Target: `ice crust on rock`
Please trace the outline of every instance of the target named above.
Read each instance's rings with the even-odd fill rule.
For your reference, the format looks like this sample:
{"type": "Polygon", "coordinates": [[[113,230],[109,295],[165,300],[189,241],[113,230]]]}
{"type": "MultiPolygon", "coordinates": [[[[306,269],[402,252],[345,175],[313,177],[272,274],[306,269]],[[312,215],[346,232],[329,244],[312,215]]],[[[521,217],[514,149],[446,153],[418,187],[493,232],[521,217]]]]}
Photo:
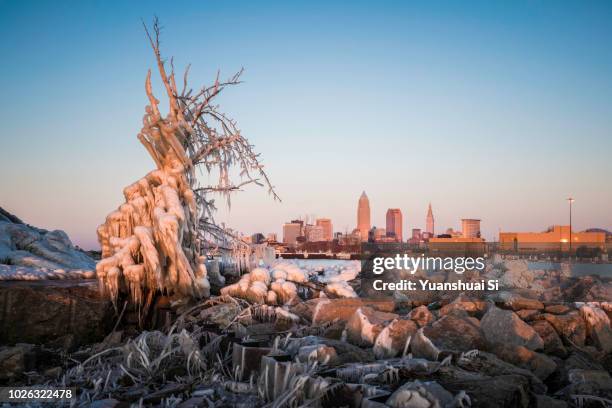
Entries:
{"type": "Polygon", "coordinates": [[[0,280],[24,280],[94,278],[95,261],[85,253],[75,248],[66,233],[60,230],[48,231],[25,224],[7,212],[2,210],[0,220],[0,280]]]}

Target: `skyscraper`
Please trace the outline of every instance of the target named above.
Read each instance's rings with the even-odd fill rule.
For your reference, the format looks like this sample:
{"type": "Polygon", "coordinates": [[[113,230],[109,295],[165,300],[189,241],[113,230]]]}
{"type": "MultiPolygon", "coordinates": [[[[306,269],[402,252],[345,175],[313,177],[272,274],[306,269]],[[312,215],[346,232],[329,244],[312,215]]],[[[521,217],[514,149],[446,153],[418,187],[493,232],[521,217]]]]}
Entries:
{"type": "Polygon", "coordinates": [[[333,228],[331,219],[325,218],[320,218],[316,220],[316,224],[317,226],[321,226],[323,229],[323,240],[326,241],[331,241],[333,238],[333,228]]]}
{"type": "Polygon", "coordinates": [[[480,219],[462,219],[462,238],[481,238],[480,225],[480,219]]]}
{"type": "Polygon", "coordinates": [[[433,215],[431,203],[429,203],[428,212],[427,211],[426,222],[426,231],[424,231],[430,235],[430,236],[434,236],[434,217],[433,215]]]}
{"type": "Polygon", "coordinates": [[[298,237],[303,235],[303,224],[297,221],[293,221],[290,223],[285,223],[283,226],[283,243],[290,245],[295,245],[296,241],[298,237]]]}
{"type": "Polygon", "coordinates": [[[386,235],[389,237],[395,238],[396,241],[401,242],[403,241],[402,226],[403,221],[402,214],[400,209],[388,209],[386,215],[386,235]]]}
{"type": "Polygon", "coordinates": [[[359,231],[362,242],[368,241],[368,234],[371,225],[370,220],[370,211],[369,200],[364,190],[359,199],[357,215],[357,228],[359,231]]]}

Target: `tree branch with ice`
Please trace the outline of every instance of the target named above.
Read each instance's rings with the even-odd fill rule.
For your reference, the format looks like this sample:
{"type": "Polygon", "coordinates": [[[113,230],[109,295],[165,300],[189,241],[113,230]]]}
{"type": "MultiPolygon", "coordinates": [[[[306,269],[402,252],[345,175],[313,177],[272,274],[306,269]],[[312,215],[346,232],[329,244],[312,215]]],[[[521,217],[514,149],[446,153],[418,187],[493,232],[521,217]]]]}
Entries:
{"type": "Polygon", "coordinates": [[[163,118],[159,108],[159,101],[153,94],[150,69],[145,80],[145,90],[149,101],[138,138],[152,158],[157,168],[124,189],[125,203],[108,215],[105,222],[97,228],[98,238],[102,248],[102,258],[96,268],[101,290],[115,300],[124,292],[133,302],[148,307],[157,291],[188,297],[209,297],[210,287],[204,262],[206,253],[223,248],[235,251],[244,250],[244,245],[240,239],[214,220],[215,209],[213,194],[220,194],[230,204],[230,194],[249,184],[265,185],[274,199],[279,199],[253,147],[241,133],[235,121],[220,111],[214,100],[226,87],[239,84],[242,70],[225,81],[220,81],[218,73],[213,86],[205,86],[195,93],[188,85],[189,66],[185,71],[181,93],[177,90],[173,60],[168,73],[160,51],[160,22],[155,18],[151,33],[145,24],[145,31],[155,55],[158,71],[168,99],[169,113],[163,118]],[[217,185],[200,185],[195,171],[201,174],[218,174],[217,185]],[[230,171],[239,169],[240,180],[236,183],[230,180],[230,171]]]}

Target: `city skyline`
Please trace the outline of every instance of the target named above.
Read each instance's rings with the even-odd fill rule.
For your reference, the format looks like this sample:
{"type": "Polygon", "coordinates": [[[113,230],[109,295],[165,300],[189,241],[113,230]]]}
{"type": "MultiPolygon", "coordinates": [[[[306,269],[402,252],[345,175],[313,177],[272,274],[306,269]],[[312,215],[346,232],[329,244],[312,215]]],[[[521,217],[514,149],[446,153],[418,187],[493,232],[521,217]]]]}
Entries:
{"type": "MultiPolygon", "coordinates": [[[[354,228],[346,228],[340,231],[332,229],[333,221],[329,218],[320,218],[310,215],[304,218],[298,218],[283,224],[282,243],[293,245],[299,236],[304,237],[307,242],[317,242],[319,239],[312,239],[307,228],[319,227],[322,220],[332,233],[325,234],[326,238],[319,241],[331,241],[331,237],[337,233],[348,235],[357,234],[362,242],[372,239],[371,233],[375,233],[377,240],[384,236],[388,243],[399,236],[398,242],[405,242],[415,238],[414,234],[416,230],[424,235],[418,240],[445,236],[460,237],[468,239],[482,239],[490,241],[498,241],[502,235],[517,234],[521,236],[532,234],[545,236],[553,229],[571,229],[563,222],[553,223],[541,229],[535,230],[512,231],[499,229],[496,235],[488,239],[481,231],[481,218],[459,218],[460,229],[457,229],[454,225],[441,228],[437,233],[434,229],[434,215],[431,202],[429,202],[423,224],[424,228],[417,223],[413,225],[406,223],[400,208],[388,208],[385,214],[385,223],[382,227],[371,223],[371,212],[369,198],[364,189],[357,202],[357,220],[354,228]],[[407,236],[403,236],[404,226],[411,233],[407,236]]],[[[322,230],[315,236],[322,237],[322,230]]],[[[573,229],[576,233],[585,231],[573,229]]],[[[575,199],[565,199],[573,203],[575,199]]],[[[601,228],[596,225],[589,228],[601,228]]]]}
{"type": "MultiPolygon", "coordinates": [[[[188,14],[166,2],[153,1],[148,3],[82,2],[68,4],[44,2],[0,2],[0,35],[11,40],[0,43],[4,62],[0,68],[0,82],[6,102],[0,113],[0,206],[35,226],[65,230],[75,243],[87,249],[98,247],[95,229],[122,198],[121,188],[139,179],[153,165],[137,138],[146,99],[143,90],[147,69],[156,68],[141,23],[159,15],[164,26],[162,51],[181,73],[190,62],[192,83],[212,83],[219,69],[222,80],[244,67],[243,83],[223,95],[223,107],[257,149],[282,202],[274,202],[263,189],[250,187],[232,197],[231,211],[219,197],[217,220],[241,232],[281,232],[282,222],[306,211],[332,219],[336,231],[355,228],[354,196],[365,189],[370,197],[371,225],[384,226],[386,208],[400,208],[405,219],[404,238],[414,225],[423,229],[423,211],[431,200],[435,209],[437,233],[448,227],[460,229],[460,218],[481,217],[483,237],[490,239],[502,231],[538,231],[554,224],[567,224],[567,196],[576,196],[573,221],[576,231],[598,226],[612,231],[611,194],[607,177],[612,171],[608,153],[612,148],[612,50],[606,40],[612,36],[612,2],[482,2],[468,3],[390,2],[344,4],[313,1],[306,3],[256,2],[187,2],[188,14]]],[[[161,95],[160,82],[153,82],[154,91],[161,95]]]]}

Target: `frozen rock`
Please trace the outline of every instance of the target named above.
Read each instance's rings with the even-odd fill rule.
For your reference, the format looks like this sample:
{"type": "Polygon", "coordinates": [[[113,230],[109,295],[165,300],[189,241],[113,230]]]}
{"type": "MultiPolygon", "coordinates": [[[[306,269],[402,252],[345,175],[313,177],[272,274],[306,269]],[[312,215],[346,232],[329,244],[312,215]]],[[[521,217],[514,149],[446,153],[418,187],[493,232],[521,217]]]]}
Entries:
{"type": "Polygon", "coordinates": [[[610,326],[610,321],[607,314],[602,309],[585,305],[580,308],[580,313],[586,324],[587,335],[599,349],[606,353],[612,352],[612,330],[610,326]]]}
{"type": "MultiPolygon", "coordinates": [[[[3,217],[0,221],[0,263],[15,267],[40,268],[47,270],[61,270],[65,271],[78,270],[93,271],[95,267],[95,261],[83,252],[75,248],[65,232],[60,230],[48,231],[20,223],[11,222],[9,217],[3,217]]],[[[4,269],[5,275],[9,269],[4,269]]]]}
{"type": "Polygon", "coordinates": [[[408,382],[404,384],[393,393],[386,402],[387,405],[393,408],[447,407],[455,406],[454,396],[435,381],[420,382],[418,379],[413,382],[408,382]]]}
{"type": "Polygon", "coordinates": [[[401,318],[395,319],[383,329],[377,337],[373,349],[375,356],[379,359],[392,358],[402,354],[406,350],[407,352],[408,339],[413,337],[418,329],[416,324],[412,320],[401,318]]]}
{"type": "Polygon", "coordinates": [[[532,350],[542,349],[544,345],[543,341],[534,329],[523,321],[513,312],[509,310],[504,310],[491,306],[481,321],[481,328],[488,343],[503,343],[520,346],[524,346],[532,350]]]}
{"type": "Polygon", "coordinates": [[[398,317],[397,314],[378,311],[365,306],[357,309],[348,321],[346,328],[349,342],[359,346],[373,346],[377,337],[382,331],[387,323],[398,317]]]}
{"type": "Polygon", "coordinates": [[[349,284],[343,281],[339,281],[337,282],[333,282],[326,285],[325,290],[330,295],[342,298],[354,298],[358,297],[357,293],[354,290],[349,284]]]}

